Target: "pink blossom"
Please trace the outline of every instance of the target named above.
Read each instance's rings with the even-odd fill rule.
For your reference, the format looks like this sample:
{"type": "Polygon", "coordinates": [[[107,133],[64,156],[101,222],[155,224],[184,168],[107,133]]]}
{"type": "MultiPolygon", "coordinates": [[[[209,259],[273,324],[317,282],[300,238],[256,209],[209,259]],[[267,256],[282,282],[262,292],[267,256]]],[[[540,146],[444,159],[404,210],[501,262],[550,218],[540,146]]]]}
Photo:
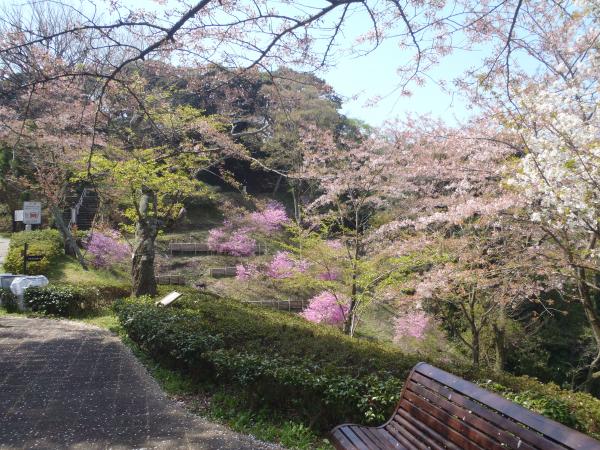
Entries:
{"type": "Polygon", "coordinates": [[[307,260],[294,260],[291,256],[291,252],[278,251],[269,264],[266,274],[272,278],[281,279],[292,277],[296,273],[302,273],[308,270],[309,264],[307,260]]]}
{"type": "Polygon", "coordinates": [[[316,323],[325,323],[333,325],[339,324],[343,322],[348,312],[349,308],[347,302],[345,301],[340,302],[334,294],[328,291],[324,291],[309,300],[309,305],[299,314],[307,320],[316,323]]]}
{"type": "Polygon", "coordinates": [[[105,268],[123,261],[127,259],[132,254],[129,245],[118,240],[119,234],[115,231],[109,230],[104,232],[93,232],[87,242],[86,248],[89,254],[93,256],[92,264],[97,267],[105,268]]]}
{"type": "Polygon", "coordinates": [[[251,213],[249,217],[251,224],[261,231],[268,232],[273,232],[279,230],[283,225],[289,221],[285,208],[281,203],[274,201],[268,204],[265,209],[251,213]]]}
{"type": "Polygon", "coordinates": [[[258,274],[258,268],[253,264],[244,265],[239,263],[236,267],[236,280],[248,280],[257,276],[258,274]]]}
{"type": "Polygon", "coordinates": [[[249,229],[242,229],[228,232],[225,225],[224,227],[210,230],[207,242],[209,249],[216,252],[236,256],[249,256],[255,253],[257,248],[255,240],[249,236],[249,229]]]}
{"type": "Polygon", "coordinates": [[[394,340],[397,341],[404,337],[411,337],[419,339],[423,338],[430,321],[429,317],[421,310],[410,312],[396,318],[394,323],[395,333],[394,340]]]}

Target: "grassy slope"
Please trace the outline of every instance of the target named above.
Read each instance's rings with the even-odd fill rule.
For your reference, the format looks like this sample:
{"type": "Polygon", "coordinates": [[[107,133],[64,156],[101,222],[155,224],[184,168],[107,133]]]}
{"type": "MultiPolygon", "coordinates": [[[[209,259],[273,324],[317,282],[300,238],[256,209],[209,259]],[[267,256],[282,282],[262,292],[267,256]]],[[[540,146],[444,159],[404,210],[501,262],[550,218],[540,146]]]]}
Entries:
{"type": "Polygon", "coordinates": [[[68,256],[62,256],[51,263],[51,268],[47,275],[50,282],[61,282],[75,284],[85,286],[119,286],[129,283],[129,276],[125,270],[115,270],[97,269],[90,267],[86,272],[79,264],[76,259],[68,256]]]}

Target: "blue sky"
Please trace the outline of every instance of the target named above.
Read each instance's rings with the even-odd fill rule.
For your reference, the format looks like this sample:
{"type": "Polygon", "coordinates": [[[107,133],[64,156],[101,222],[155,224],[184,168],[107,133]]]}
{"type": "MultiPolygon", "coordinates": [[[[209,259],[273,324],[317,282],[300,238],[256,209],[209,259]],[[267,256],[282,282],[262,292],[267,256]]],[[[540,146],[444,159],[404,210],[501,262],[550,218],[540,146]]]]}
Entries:
{"type": "MultiPolygon", "coordinates": [[[[387,120],[403,116],[409,113],[428,114],[452,124],[469,116],[468,104],[459,93],[453,95],[445,92],[429,79],[423,87],[410,86],[413,96],[403,97],[393,92],[400,80],[395,71],[407,58],[412,58],[413,54],[411,50],[400,50],[394,40],[383,42],[380,47],[367,56],[359,57],[343,56],[336,58],[335,66],[316,74],[325,80],[340,94],[345,98],[343,113],[351,117],[360,119],[377,127],[387,120]],[[378,96],[384,98],[372,106],[364,105],[371,99],[378,96]]],[[[477,64],[481,55],[460,51],[444,58],[439,66],[433,68],[428,74],[434,79],[449,82],[458,77],[468,68],[477,64]]],[[[370,20],[364,13],[349,17],[342,39],[338,40],[338,47],[343,48],[352,46],[356,37],[371,26],[370,20]]],[[[125,0],[132,8],[149,8],[157,11],[169,6],[169,2],[162,6],[153,0],[125,0]]],[[[19,4],[20,0],[0,0],[0,5],[19,4]]],[[[103,5],[101,1],[97,6],[101,9],[103,5]]]]}
{"type": "MultiPolygon", "coordinates": [[[[344,104],[343,113],[351,117],[358,118],[377,127],[387,120],[403,116],[408,113],[427,114],[453,124],[469,116],[468,103],[460,93],[450,94],[441,89],[434,81],[427,80],[424,86],[410,86],[413,95],[405,97],[393,92],[398,85],[399,81],[396,71],[402,57],[411,57],[408,53],[399,51],[394,42],[389,41],[368,56],[341,59],[336,66],[320,74],[338,93],[348,98],[344,104]],[[374,106],[365,106],[368,100],[377,96],[384,97],[374,106]]],[[[450,55],[428,74],[435,80],[444,80],[449,82],[458,77],[469,67],[477,64],[479,59],[477,54],[462,51],[450,55]]]]}

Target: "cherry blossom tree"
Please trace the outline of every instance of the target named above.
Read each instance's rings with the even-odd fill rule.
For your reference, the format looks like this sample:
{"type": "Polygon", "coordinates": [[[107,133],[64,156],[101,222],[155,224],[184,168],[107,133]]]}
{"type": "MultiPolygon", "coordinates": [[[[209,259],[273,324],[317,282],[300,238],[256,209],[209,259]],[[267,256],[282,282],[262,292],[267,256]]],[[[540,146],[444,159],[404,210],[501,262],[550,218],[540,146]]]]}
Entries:
{"type": "Polygon", "coordinates": [[[332,325],[344,324],[348,311],[347,300],[338,298],[333,292],[324,291],[310,299],[307,308],[304,309],[300,315],[311,322],[318,323],[324,323],[332,325]]]}
{"type": "Polygon", "coordinates": [[[573,73],[566,78],[556,77],[554,82],[545,85],[531,84],[518,96],[519,112],[517,125],[527,153],[519,164],[511,181],[523,196],[527,206],[527,217],[542,229],[555,244],[557,251],[548,254],[565,277],[577,286],[578,297],[583,307],[596,342],[597,352],[589,367],[585,385],[589,390],[593,381],[600,378],[600,315],[595,304],[595,296],[599,295],[598,276],[600,272],[600,255],[597,244],[600,234],[600,153],[598,143],[600,132],[600,123],[597,112],[599,56],[595,49],[590,49],[585,58],[570,68],[573,73]]]}

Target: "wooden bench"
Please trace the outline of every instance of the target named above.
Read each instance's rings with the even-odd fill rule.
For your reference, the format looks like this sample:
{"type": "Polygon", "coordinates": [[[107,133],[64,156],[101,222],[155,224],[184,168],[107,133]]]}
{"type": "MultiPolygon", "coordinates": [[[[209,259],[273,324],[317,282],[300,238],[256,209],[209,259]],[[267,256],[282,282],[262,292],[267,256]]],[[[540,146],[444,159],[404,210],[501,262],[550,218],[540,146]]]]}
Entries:
{"type": "Polygon", "coordinates": [[[412,370],[405,384],[393,417],[384,425],[377,427],[368,427],[352,424],[344,424],[332,429],[331,439],[336,449],[368,450],[375,449],[433,449],[504,450],[508,449],[531,450],[563,450],[567,449],[590,450],[600,450],[600,442],[554,421],[537,414],[463,379],[425,363],[419,363],[412,370]]]}

